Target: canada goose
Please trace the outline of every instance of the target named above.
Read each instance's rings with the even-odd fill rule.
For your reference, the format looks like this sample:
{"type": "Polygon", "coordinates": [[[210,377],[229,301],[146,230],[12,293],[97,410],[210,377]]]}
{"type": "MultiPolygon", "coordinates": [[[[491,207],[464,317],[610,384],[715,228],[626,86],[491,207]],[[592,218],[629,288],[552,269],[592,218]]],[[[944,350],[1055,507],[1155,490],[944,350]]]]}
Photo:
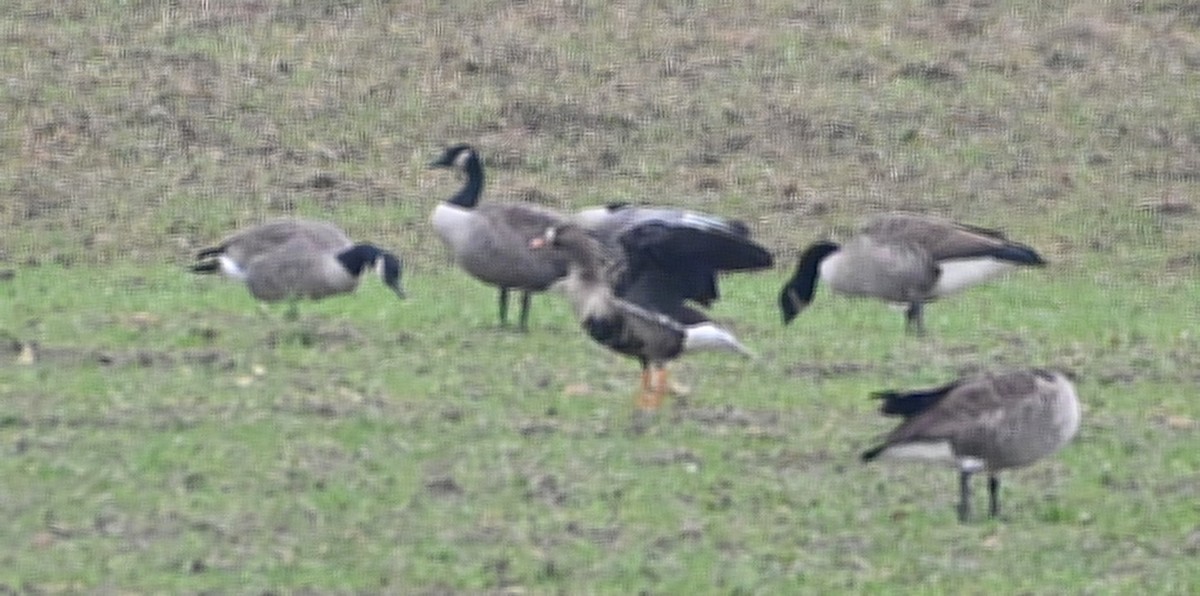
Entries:
{"type": "Polygon", "coordinates": [[[897,213],[880,216],[871,221],[854,237],[842,246],[826,241],[812,244],[801,256],[793,276],[785,285],[779,298],[785,325],[811,303],[819,278],[826,281],[834,291],[848,295],[873,297],[906,305],[906,331],[924,334],[922,310],[925,303],[994,277],[1017,265],[1043,266],[1045,262],[1032,248],[1010,241],[1000,232],[921,215],[897,213]]]}
{"type": "Polygon", "coordinates": [[[435,230],[453,254],[455,262],[469,274],[485,283],[499,287],[499,315],[501,327],[507,324],[509,289],[522,290],[519,330],[527,330],[531,293],[543,291],[567,273],[566,261],[553,251],[531,251],[529,241],[543,233],[546,228],[567,222],[564,217],[544,208],[529,204],[478,204],[484,182],[483,166],[477,151],[469,145],[459,144],[448,148],[430,167],[458,168],[466,174],[466,183],[456,194],[435,208],[431,219],[435,230]]]}
{"type": "Polygon", "coordinates": [[[591,233],[613,255],[616,271],[611,274],[613,289],[617,296],[686,324],[708,320],[686,305],[684,301],[693,301],[707,308],[718,298],[717,273],[727,271],[746,271],[769,267],[774,263],[770,252],[750,239],[749,228],[742,222],[679,209],[639,207],[621,204],[582,210],[575,215],[575,221],[591,233]]]}
{"type": "Polygon", "coordinates": [[[1062,373],[1042,370],[1018,370],[964,378],[934,389],[907,392],[889,391],[874,396],[883,400],[882,414],[904,417],[904,421],[888,435],[883,443],[861,454],[863,461],[868,462],[880,457],[919,459],[949,464],[960,469],[959,521],[966,521],[969,515],[970,475],[985,470],[989,475],[989,515],[995,517],[998,513],[999,471],[1026,466],[1062,447],[1076,434],[1080,423],[1080,408],[1074,386],[1062,373]]]}
{"type": "Polygon", "coordinates": [[[221,272],[230,277],[246,283],[252,295],[260,301],[270,302],[303,298],[318,299],[331,295],[353,291],[368,266],[374,267],[388,287],[402,299],[405,295],[401,282],[402,263],[395,255],[369,244],[354,244],[339,228],[326,222],[297,219],[276,219],[235,232],[213,247],[201,250],[191,270],[198,273],[221,272]]]}
{"type": "Polygon", "coordinates": [[[530,240],[530,247],[536,250],[558,250],[570,261],[569,272],[562,286],[583,328],[592,339],[615,351],[638,359],[642,367],[641,391],[636,405],[642,409],[658,409],[668,386],[665,363],[688,351],[705,349],[734,351],[748,357],[753,356],[732,334],[706,319],[686,324],[615,295],[605,275],[603,251],[599,243],[580,227],[571,223],[547,228],[543,236],[530,240]]]}

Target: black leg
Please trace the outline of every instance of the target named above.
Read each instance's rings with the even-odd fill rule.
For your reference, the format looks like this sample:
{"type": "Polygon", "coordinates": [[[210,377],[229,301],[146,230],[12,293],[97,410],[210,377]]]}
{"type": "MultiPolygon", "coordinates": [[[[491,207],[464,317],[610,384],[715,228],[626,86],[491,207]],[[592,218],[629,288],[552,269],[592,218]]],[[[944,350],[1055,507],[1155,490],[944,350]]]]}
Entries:
{"type": "Polygon", "coordinates": [[[989,513],[990,517],[994,518],[998,516],[999,504],[998,506],[999,481],[997,475],[989,475],[988,485],[989,493],[989,513]]]}
{"type": "Polygon", "coordinates": [[[508,300],[508,288],[501,287],[499,293],[499,310],[500,326],[504,328],[507,324],[508,300]]]}
{"type": "Polygon", "coordinates": [[[965,523],[968,519],[970,511],[970,472],[962,471],[960,474],[960,502],[958,508],[958,516],[960,522],[965,523]]]}
{"type": "Polygon", "coordinates": [[[522,293],[520,317],[519,320],[519,329],[524,332],[528,330],[528,318],[531,301],[531,292],[527,291],[523,291],[522,293]]]}
{"type": "Polygon", "coordinates": [[[925,334],[925,330],[923,320],[923,303],[919,302],[911,302],[906,311],[906,331],[913,335],[922,336],[925,334]]]}

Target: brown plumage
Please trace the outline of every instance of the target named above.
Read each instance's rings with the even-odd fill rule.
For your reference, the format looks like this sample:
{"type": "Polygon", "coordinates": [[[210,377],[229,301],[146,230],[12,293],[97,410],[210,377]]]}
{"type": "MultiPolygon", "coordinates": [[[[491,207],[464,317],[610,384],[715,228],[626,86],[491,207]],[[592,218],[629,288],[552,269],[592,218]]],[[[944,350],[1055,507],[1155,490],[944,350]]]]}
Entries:
{"type": "Polygon", "coordinates": [[[316,249],[327,250],[345,249],[353,245],[353,241],[337,226],[326,221],[296,218],[278,218],[245,228],[230,234],[221,240],[216,246],[199,251],[198,258],[205,258],[222,254],[235,263],[246,263],[252,258],[266,253],[294,240],[306,240],[316,249]]]}
{"type": "Polygon", "coordinates": [[[544,235],[531,241],[530,246],[534,249],[559,252],[570,262],[569,272],[562,286],[582,327],[592,339],[614,351],[637,359],[642,366],[642,383],[637,405],[644,409],[654,409],[660,406],[667,387],[665,364],[687,351],[705,349],[734,351],[750,357],[750,352],[730,333],[707,320],[686,325],[664,314],[615,296],[605,274],[604,249],[581,227],[569,224],[547,228],[544,235]]]}
{"type": "Polygon", "coordinates": [[[857,235],[841,246],[831,242],[813,243],[801,256],[794,274],[780,292],[780,307],[786,325],[812,302],[819,280],[824,280],[834,291],[845,295],[870,297],[906,305],[906,327],[909,332],[924,333],[923,304],[990,279],[1017,265],[1041,266],[1046,263],[1032,248],[1009,240],[1000,232],[922,215],[897,213],[877,217],[866,224],[857,235]]]}
{"type": "Polygon", "coordinates": [[[453,254],[456,264],[476,279],[499,288],[499,315],[501,327],[507,324],[508,298],[509,290],[520,290],[522,294],[519,329],[527,330],[531,293],[543,291],[566,274],[566,262],[556,253],[544,251],[531,251],[529,241],[543,233],[547,227],[567,222],[561,215],[532,204],[478,204],[484,183],[483,165],[476,150],[468,145],[457,145],[447,149],[430,167],[460,168],[466,176],[466,182],[459,192],[435,208],[431,220],[436,232],[453,254]]]}
{"type": "Polygon", "coordinates": [[[374,268],[388,286],[401,298],[405,296],[401,284],[402,264],[395,255],[369,244],[354,244],[342,230],[327,222],[296,219],[276,219],[230,234],[217,245],[200,251],[192,270],[198,273],[221,273],[245,283],[253,296],[260,301],[269,302],[306,298],[314,300],[337,294],[352,292],[357,286],[361,275],[369,268],[374,268]]]}
{"type": "Polygon", "coordinates": [[[1039,370],[1018,370],[972,376],[929,390],[879,393],[876,397],[884,400],[881,410],[885,415],[901,416],[905,420],[883,442],[862,455],[864,462],[883,457],[926,460],[952,465],[960,470],[959,520],[965,521],[969,514],[969,476],[982,470],[989,474],[989,512],[994,517],[998,512],[999,471],[1028,465],[1058,450],[1074,436],[1080,425],[1080,408],[1074,386],[1062,373],[1039,370]]]}

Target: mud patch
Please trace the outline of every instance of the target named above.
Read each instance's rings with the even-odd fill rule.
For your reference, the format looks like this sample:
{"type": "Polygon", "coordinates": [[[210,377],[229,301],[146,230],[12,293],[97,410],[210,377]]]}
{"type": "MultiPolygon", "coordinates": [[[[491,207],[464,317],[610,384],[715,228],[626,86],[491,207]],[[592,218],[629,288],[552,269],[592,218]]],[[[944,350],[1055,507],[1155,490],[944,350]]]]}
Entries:
{"type": "Polygon", "coordinates": [[[342,388],[329,391],[338,393],[338,396],[316,395],[292,396],[281,397],[271,405],[272,411],[304,416],[314,416],[324,418],[342,418],[359,415],[380,416],[390,408],[390,404],[381,398],[367,398],[348,389],[342,388]]]}
{"type": "Polygon", "coordinates": [[[824,379],[857,376],[877,369],[875,365],[853,362],[834,362],[817,364],[797,363],[786,368],[784,372],[789,376],[816,379],[824,379]]]}
{"type": "Polygon", "coordinates": [[[692,465],[698,465],[702,463],[700,458],[691,450],[684,448],[672,448],[636,455],[633,460],[641,464],[657,466],[664,466],[677,464],[692,465]]]}
{"type": "Polygon", "coordinates": [[[692,421],[708,432],[719,435],[737,433],[747,437],[774,439],[784,438],[787,434],[780,421],[779,412],[772,410],[750,410],[731,405],[678,410],[673,417],[673,423],[684,421],[692,421]]]}
{"type": "Polygon", "coordinates": [[[181,366],[197,366],[224,371],[233,370],[237,365],[237,359],[222,350],[208,348],[171,351],[143,349],[117,350],[55,346],[43,346],[40,342],[19,340],[11,337],[3,340],[3,349],[0,353],[0,362],[29,366],[42,365],[78,367],[96,364],[106,367],[119,368],[148,368],[169,369],[181,366]]]}
{"type": "Polygon", "coordinates": [[[272,330],[262,342],[269,348],[274,349],[284,345],[298,345],[325,350],[333,350],[364,345],[363,335],[357,330],[347,325],[307,325],[302,328],[296,329],[272,330]]]}
{"type": "Polygon", "coordinates": [[[524,495],[525,500],[541,502],[548,505],[563,506],[568,502],[568,495],[561,482],[555,474],[539,474],[532,477],[522,479],[525,486],[524,495]]]}

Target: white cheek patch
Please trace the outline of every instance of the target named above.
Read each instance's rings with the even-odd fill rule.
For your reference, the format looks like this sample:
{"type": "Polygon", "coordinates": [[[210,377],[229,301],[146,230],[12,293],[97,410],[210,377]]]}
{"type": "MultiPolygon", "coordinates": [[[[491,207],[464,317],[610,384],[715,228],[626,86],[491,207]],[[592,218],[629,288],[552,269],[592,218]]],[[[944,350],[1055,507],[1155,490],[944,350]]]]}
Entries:
{"type": "Polygon", "coordinates": [[[458,152],[453,161],[453,165],[458,168],[465,168],[468,161],[473,155],[473,151],[468,149],[458,152]]]}

